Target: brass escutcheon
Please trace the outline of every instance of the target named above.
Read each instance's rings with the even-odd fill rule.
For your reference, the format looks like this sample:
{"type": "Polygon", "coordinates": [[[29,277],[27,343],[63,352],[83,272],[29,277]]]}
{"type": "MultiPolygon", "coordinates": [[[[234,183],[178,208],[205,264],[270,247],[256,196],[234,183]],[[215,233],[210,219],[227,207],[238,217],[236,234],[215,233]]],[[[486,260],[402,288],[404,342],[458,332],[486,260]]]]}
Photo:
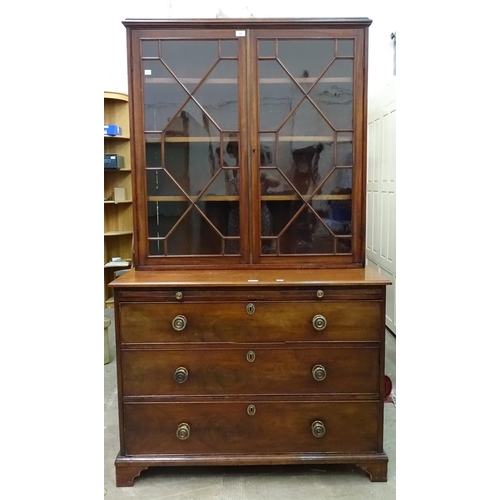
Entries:
{"type": "Polygon", "coordinates": [[[173,329],[177,331],[181,331],[185,328],[187,324],[187,320],[185,316],[181,315],[177,315],[173,320],[172,323],[173,329]]]}
{"type": "Polygon", "coordinates": [[[247,414],[251,416],[255,415],[256,411],[256,409],[255,405],[251,404],[247,406],[247,414]]]}
{"type": "Polygon", "coordinates": [[[316,294],[318,298],[320,298],[324,297],[324,292],[322,290],[318,290],[316,294]]]}
{"type": "Polygon", "coordinates": [[[186,382],[189,373],[187,369],[184,367],[179,367],[175,370],[174,374],[174,378],[177,383],[182,383],[186,382]]]}
{"type": "Polygon", "coordinates": [[[254,362],[255,360],[256,355],[255,354],[253,351],[248,351],[246,357],[247,361],[250,362],[254,362]]]}
{"type": "Polygon", "coordinates": [[[175,293],[175,297],[177,300],[181,300],[183,297],[183,293],[181,292],[177,292],[175,293]]]}
{"type": "Polygon", "coordinates": [[[190,428],[189,424],[185,423],[182,423],[178,425],[178,427],[176,433],[177,438],[181,440],[185,440],[189,438],[190,432],[190,428]]]}
{"type": "Polygon", "coordinates": [[[250,303],[246,306],[246,310],[247,314],[252,315],[255,313],[255,308],[254,304],[250,303]]]}
{"type": "Polygon", "coordinates": [[[325,426],[322,422],[318,420],[319,421],[314,421],[311,426],[311,430],[314,437],[320,438],[324,436],[326,432],[325,426]]]}

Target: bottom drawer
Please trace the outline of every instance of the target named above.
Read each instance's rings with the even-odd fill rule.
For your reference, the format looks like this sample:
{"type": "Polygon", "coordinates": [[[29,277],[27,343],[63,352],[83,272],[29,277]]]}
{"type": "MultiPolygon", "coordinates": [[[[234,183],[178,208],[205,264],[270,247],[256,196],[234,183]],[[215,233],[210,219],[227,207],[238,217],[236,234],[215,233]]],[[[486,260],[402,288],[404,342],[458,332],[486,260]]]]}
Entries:
{"type": "Polygon", "coordinates": [[[271,453],[304,452],[357,453],[381,451],[383,444],[379,443],[380,429],[380,407],[377,401],[322,402],[258,401],[220,401],[210,402],[124,403],[124,455],[158,454],[271,453]]]}

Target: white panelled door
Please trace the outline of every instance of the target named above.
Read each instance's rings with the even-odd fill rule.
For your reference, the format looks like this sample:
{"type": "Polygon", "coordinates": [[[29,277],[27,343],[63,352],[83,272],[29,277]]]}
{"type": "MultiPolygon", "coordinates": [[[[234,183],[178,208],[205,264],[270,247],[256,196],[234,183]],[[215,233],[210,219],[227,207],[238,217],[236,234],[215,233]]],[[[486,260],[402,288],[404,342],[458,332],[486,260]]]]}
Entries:
{"type": "Polygon", "coordinates": [[[396,331],[396,216],[395,211],[396,201],[396,82],[395,77],[388,85],[375,96],[369,99],[368,112],[367,181],[367,223],[366,250],[367,266],[375,268],[394,284],[387,289],[386,325],[395,335],[396,331]]]}

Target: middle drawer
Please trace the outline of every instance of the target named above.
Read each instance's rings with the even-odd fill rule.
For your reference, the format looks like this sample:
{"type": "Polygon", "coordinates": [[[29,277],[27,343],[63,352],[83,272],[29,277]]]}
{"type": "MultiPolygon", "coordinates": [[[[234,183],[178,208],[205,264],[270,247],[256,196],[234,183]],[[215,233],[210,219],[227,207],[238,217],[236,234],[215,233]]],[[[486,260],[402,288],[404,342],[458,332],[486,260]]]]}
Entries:
{"type": "Polygon", "coordinates": [[[379,362],[380,350],[376,347],[260,348],[231,348],[172,350],[121,350],[122,396],[178,396],[256,394],[319,394],[334,393],[341,394],[358,393],[376,395],[380,389],[380,367],[379,362]]]}

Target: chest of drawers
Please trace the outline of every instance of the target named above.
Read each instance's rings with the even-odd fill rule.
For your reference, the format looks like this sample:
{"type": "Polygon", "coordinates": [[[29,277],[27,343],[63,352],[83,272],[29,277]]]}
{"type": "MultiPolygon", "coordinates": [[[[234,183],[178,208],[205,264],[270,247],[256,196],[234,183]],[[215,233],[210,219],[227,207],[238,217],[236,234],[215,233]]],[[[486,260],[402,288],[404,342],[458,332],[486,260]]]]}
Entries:
{"type": "Polygon", "coordinates": [[[370,269],[317,270],[187,271],[153,272],[132,270],[114,281],[120,433],[120,452],[115,461],[117,486],[131,486],[139,472],[151,466],[353,463],[365,468],[372,481],[385,481],[387,476],[387,457],[383,450],[383,418],[385,281],[370,269]]]}

